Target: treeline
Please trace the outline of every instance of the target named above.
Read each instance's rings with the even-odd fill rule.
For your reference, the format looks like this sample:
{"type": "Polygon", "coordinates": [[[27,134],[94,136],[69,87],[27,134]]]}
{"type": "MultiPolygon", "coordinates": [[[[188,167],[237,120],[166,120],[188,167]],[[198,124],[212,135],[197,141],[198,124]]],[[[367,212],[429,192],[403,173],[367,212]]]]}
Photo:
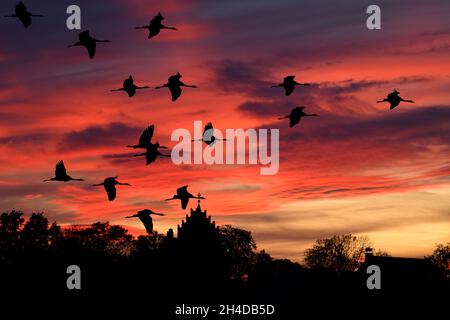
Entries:
{"type": "MultiPolygon", "coordinates": [[[[0,279],[2,292],[35,293],[48,292],[66,295],[112,294],[118,292],[141,293],[157,297],[172,296],[213,295],[289,298],[301,296],[344,295],[371,295],[366,286],[367,273],[358,271],[363,260],[366,248],[371,245],[367,238],[350,235],[335,236],[328,239],[321,239],[305,252],[305,266],[287,259],[275,259],[265,252],[257,250],[257,246],[250,232],[227,225],[219,227],[216,238],[205,241],[183,241],[154,232],[151,236],[132,237],[124,227],[98,222],[83,228],[72,227],[62,228],[55,223],[50,223],[43,213],[33,213],[26,222],[22,212],[14,210],[0,215],[0,279]],[[67,269],[71,265],[80,266],[82,290],[68,290],[66,284],[68,276],[67,269]]],[[[435,265],[442,278],[437,294],[448,287],[448,272],[450,244],[438,246],[435,252],[428,257],[435,265]]],[[[375,251],[376,255],[388,256],[385,251],[375,251]]]]}

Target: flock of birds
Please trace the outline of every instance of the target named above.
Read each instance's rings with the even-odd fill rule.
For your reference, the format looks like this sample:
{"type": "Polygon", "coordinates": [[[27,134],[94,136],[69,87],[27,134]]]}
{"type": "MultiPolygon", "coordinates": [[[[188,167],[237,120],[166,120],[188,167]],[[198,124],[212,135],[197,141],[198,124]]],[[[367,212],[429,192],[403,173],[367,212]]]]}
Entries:
{"type": "MultiPolygon", "coordinates": [[[[184,83],[180,80],[182,76],[178,71],[177,74],[173,75],[169,77],[167,83],[160,86],[155,87],[155,89],[159,89],[167,87],[171,93],[172,101],[176,101],[181,95],[182,91],[181,87],[199,88],[194,85],[188,85],[184,83]]],[[[116,89],[112,89],[111,92],[124,91],[127,93],[130,98],[136,94],[136,90],[143,89],[149,89],[149,86],[144,86],[140,87],[135,85],[131,74],[128,78],[123,81],[123,87],[116,89]]]]}
{"type": "MultiPolygon", "coordinates": [[[[158,156],[167,157],[171,156],[160,152],[159,149],[168,149],[164,146],[160,146],[159,142],[153,143],[151,142],[154,132],[155,125],[149,125],[142,133],[137,144],[126,146],[135,149],[145,149],[144,153],[133,155],[136,157],[141,156],[145,156],[146,160],[146,165],[153,163],[158,156]]],[[[68,47],[84,46],[87,50],[89,56],[92,60],[96,56],[97,43],[109,43],[109,40],[100,40],[93,38],[90,34],[88,29],[79,33],[78,38],[80,40],[68,47]]],[[[168,88],[171,94],[171,100],[175,101],[182,95],[182,87],[197,88],[195,85],[187,85],[181,81],[182,74],[178,73],[169,77],[166,83],[153,89],[168,88]]],[[[149,24],[134,29],[147,29],[149,39],[158,35],[163,29],[174,30],[178,28],[165,26],[162,22],[164,18],[160,12],[156,16],[151,19],[149,24]]],[[[42,14],[31,14],[23,2],[19,2],[16,6],[14,14],[4,17],[17,17],[26,29],[32,24],[32,17],[43,17],[42,14]]],[[[130,186],[130,183],[122,183],[118,181],[118,176],[105,178],[102,183],[92,185],[95,186],[103,186],[107,194],[109,202],[115,200],[117,195],[116,185],[123,185],[130,186]]],[[[165,215],[148,209],[144,209],[131,216],[125,218],[132,218],[136,217],[140,219],[149,234],[153,234],[153,223],[151,215],[165,215]]],[[[292,109],[289,115],[278,118],[279,120],[290,119],[289,127],[291,128],[298,124],[303,117],[316,116],[320,116],[317,114],[309,114],[304,112],[305,107],[297,107],[292,109]]],[[[177,189],[176,194],[171,198],[164,200],[180,200],[182,209],[185,210],[191,198],[198,199],[206,199],[200,195],[195,196],[188,192],[187,185],[177,189]]],[[[135,95],[137,90],[146,89],[150,89],[150,86],[136,86],[131,75],[124,80],[121,88],[111,90],[112,92],[125,91],[130,98],[135,95]]],[[[294,92],[296,86],[309,86],[312,84],[296,82],[294,75],[289,75],[284,78],[282,83],[271,86],[284,88],[285,95],[288,96],[294,92]]],[[[69,176],[62,160],[56,164],[55,173],[55,177],[43,181],[59,181],[63,182],[74,181],[84,181],[84,179],[76,179],[69,176]]],[[[414,101],[401,98],[398,91],[396,90],[388,94],[386,98],[376,103],[389,102],[391,110],[397,107],[401,102],[414,103],[414,101]]],[[[193,141],[202,141],[210,147],[215,141],[227,139],[217,139],[214,135],[214,128],[211,122],[205,125],[202,139],[193,141]]]]}

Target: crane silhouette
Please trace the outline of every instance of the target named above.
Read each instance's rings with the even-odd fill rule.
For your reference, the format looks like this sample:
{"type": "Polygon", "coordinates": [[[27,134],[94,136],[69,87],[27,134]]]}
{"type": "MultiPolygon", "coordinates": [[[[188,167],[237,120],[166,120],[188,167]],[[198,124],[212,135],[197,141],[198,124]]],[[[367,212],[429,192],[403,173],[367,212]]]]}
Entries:
{"type": "Polygon", "coordinates": [[[84,179],[75,179],[68,175],[66,169],[64,165],[63,160],[61,160],[56,164],[55,171],[55,177],[48,179],[44,180],[44,182],[51,181],[60,181],[67,182],[72,180],[73,181],[84,181],[84,179]]]}
{"type": "Polygon", "coordinates": [[[137,212],[138,213],[124,218],[135,218],[135,217],[139,218],[142,223],[143,223],[146,230],[149,235],[152,235],[153,231],[153,221],[151,215],[156,215],[163,216],[165,215],[161,213],[157,213],[149,209],[145,209],[137,212]]]}
{"type": "Polygon", "coordinates": [[[67,47],[83,46],[87,48],[89,56],[92,60],[95,56],[96,52],[97,41],[98,42],[108,43],[112,41],[106,40],[99,40],[94,38],[90,36],[89,31],[90,30],[86,30],[79,33],[78,38],[79,36],[79,41],[72,45],[70,45],[67,47]]]}
{"type": "Polygon", "coordinates": [[[154,162],[158,156],[169,157],[171,157],[171,155],[166,155],[159,152],[158,148],[160,148],[160,146],[158,142],[154,144],[149,144],[146,148],[146,152],[141,154],[134,155],[134,157],[145,156],[146,158],[146,165],[148,165],[154,162]]]}
{"type": "Polygon", "coordinates": [[[270,86],[273,88],[276,87],[283,87],[285,90],[285,95],[288,96],[293,92],[296,85],[305,86],[310,86],[310,84],[308,83],[299,83],[295,81],[295,75],[289,75],[291,76],[286,76],[283,80],[283,82],[277,85],[270,86]]]}
{"type": "MultiPolygon", "coordinates": [[[[141,148],[146,149],[147,147],[152,145],[151,140],[153,136],[155,127],[154,125],[150,125],[143,131],[139,139],[139,141],[137,145],[130,145],[126,146],[134,149],[141,148]]],[[[159,148],[167,149],[168,148],[164,146],[160,146],[158,142],[156,142],[159,148]]]]}
{"type": "Polygon", "coordinates": [[[117,181],[118,176],[114,176],[116,177],[111,177],[105,178],[103,182],[98,184],[94,184],[93,186],[104,186],[104,188],[108,196],[108,201],[112,201],[116,199],[116,185],[123,185],[132,186],[128,183],[121,183],[117,181]]]}
{"type": "Polygon", "coordinates": [[[161,13],[159,13],[153,18],[152,18],[149,24],[144,26],[139,27],[135,27],[135,29],[148,29],[149,31],[148,39],[149,39],[159,34],[162,28],[163,29],[178,30],[177,28],[173,27],[168,27],[162,24],[162,20],[164,20],[164,18],[161,13]]]}
{"type": "Polygon", "coordinates": [[[300,122],[301,118],[307,116],[320,116],[317,114],[308,114],[303,111],[304,109],[304,107],[297,107],[293,109],[289,115],[283,117],[277,118],[280,120],[288,118],[290,119],[290,123],[289,127],[291,128],[293,127],[300,122]]]}
{"type": "Polygon", "coordinates": [[[130,74],[129,78],[125,79],[123,83],[123,87],[121,88],[116,89],[112,89],[111,92],[124,91],[128,94],[128,97],[132,97],[136,94],[136,90],[141,89],[146,89],[150,88],[149,86],[145,86],[141,87],[135,85],[133,79],[131,75],[130,74]]]}
{"type": "Polygon", "coordinates": [[[32,17],[45,17],[41,14],[33,14],[29,12],[23,2],[20,2],[16,5],[15,10],[15,14],[4,16],[5,17],[16,17],[21,21],[25,28],[28,28],[32,23],[32,17]]]}
{"type": "Polygon", "coordinates": [[[207,199],[199,195],[197,196],[195,196],[190,193],[187,191],[188,185],[185,185],[185,186],[178,188],[176,192],[178,192],[171,198],[165,199],[165,201],[176,200],[181,200],[181,205],[183,210],[186,209],[190,198],[199,199],[207,199]]]}
{"type": "Polygon", "coordinates": [[[202,141],[209,146],[213,144],[214,144],[215,141],[226,141],[226,139],[219,139],[214,136],[214,130],[213,126],[211,122],[208,122],[205,126],[204,128],[203,135],[202,139],[194,140],[196,139],[191,140],[194,142],[195,141],[202,141]]]}
{"type": "Polygon", "coordinates": [[[155,87],[155,89],[160,89],[166,87],[168,87],[171,93],[172,97],[172,101],[176,101],[181,95],[182,91],[181,87],[184,86],[184,87],[197,88],[197,86],[193,85],[187,85],[183,83],[180,79],[182,76],[178,71],[177,74],[173,75],[168,78],[168,82],[164,84],[161,86],[155,87]]]}
{"type": "Polygon", "coordinates": [[[416,103],[412,100],[406,100],[400,97],[399,94],[399,93],[401,93],[396,90],[394,90],[394,91],[388,94],[387,98],[384,99],[380,101],[377,101],[377,103],[388,102],[390,103],[390,110],[391,110],[397,107],[400,103],[401,102],[416,103]]]}

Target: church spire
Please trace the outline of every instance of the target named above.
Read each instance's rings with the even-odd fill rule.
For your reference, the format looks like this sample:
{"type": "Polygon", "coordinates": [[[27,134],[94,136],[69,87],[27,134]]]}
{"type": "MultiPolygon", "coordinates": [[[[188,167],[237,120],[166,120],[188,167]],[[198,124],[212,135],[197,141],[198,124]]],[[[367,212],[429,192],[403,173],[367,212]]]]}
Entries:
{"type": "Polygon", "coordinates": [[[201,196],[201,194],[202,193],[198,192],[198,201],[197,199],[198,204],[196,210],[196,212],[202,212],[200,205],[201,199],[200,200],[201,196]]]}
{"type": "Polygon", "coordinates": [[[216,239],[217,235],[217,229],[214,221],[211,221],[211,217],[207,215],[207,210],[203,211],[201,208],[201,198],[204,199],[199,192],[197,196],[198,204],[195,210],[192,207],[190,210],[190,215],[186,215],[186,221],[182,221],[181,225],[182,226],[178,225],[178,239],[182,241],[193,241],[208,242],[212,239],[216,239]]]}

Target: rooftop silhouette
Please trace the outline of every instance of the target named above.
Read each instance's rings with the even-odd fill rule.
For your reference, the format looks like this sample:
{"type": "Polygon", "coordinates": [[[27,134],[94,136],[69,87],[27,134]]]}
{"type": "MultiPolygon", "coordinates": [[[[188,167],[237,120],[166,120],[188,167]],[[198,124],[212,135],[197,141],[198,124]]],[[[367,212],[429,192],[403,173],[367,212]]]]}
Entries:
{"type": "Polygon", "coordinates": [[[199,198],[197,206],[195,210],[191,209],[190,211],[190,215],[186,214],[185,218],[178,227],[177,236],[180,241],[193,242],[201,242],[206,243],[217,240],[218,235],[218,231],[214,221],[211,221],[211,216],[207,216],[207,211],[202,211],[200,204],[201,198],[199,198]]]}

